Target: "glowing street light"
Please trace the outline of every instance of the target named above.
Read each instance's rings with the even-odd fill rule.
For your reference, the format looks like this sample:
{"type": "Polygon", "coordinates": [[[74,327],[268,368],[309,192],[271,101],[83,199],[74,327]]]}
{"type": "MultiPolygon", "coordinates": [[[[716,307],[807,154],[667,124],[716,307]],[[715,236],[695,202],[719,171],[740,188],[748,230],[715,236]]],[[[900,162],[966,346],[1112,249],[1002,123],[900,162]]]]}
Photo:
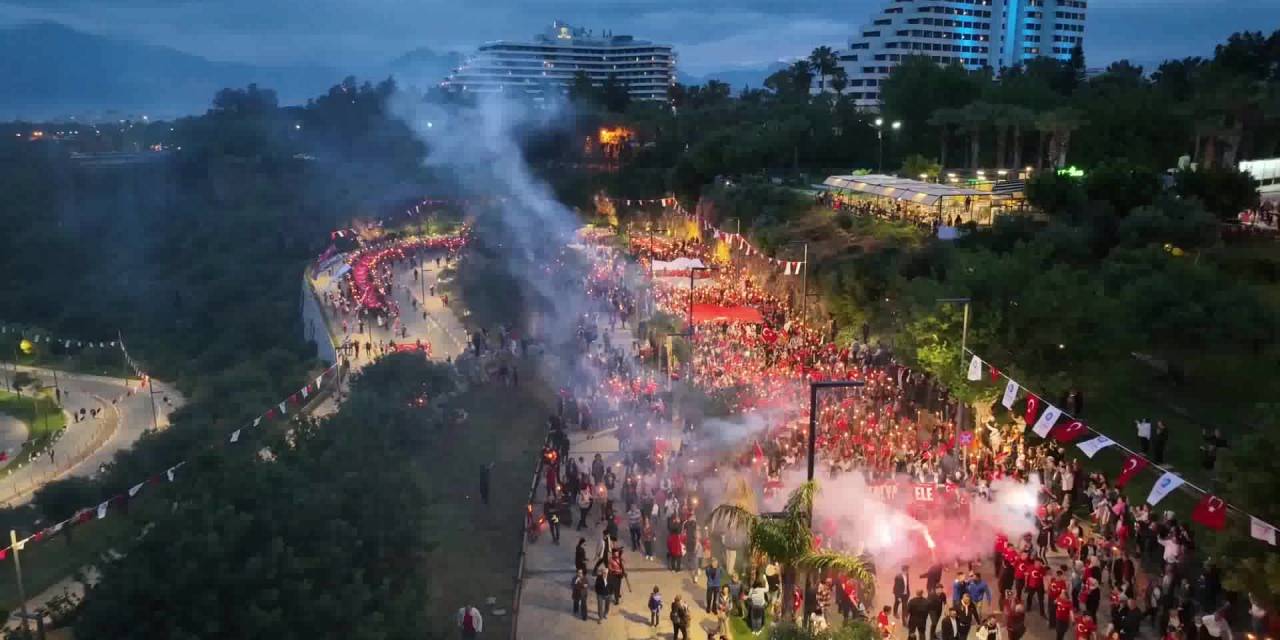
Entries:
{"type": "MultiPolygon", "coordinates": [[[[877,172],[883,173],[883,133],[885,122],[883,117],[877,117],[874,121],[874,125],[877,131],[878,149],[878,155],[877,172]]],[[[892,131],[896,131],[901,129],[902,121],[896,120],[889,124],[892,131]]]]}

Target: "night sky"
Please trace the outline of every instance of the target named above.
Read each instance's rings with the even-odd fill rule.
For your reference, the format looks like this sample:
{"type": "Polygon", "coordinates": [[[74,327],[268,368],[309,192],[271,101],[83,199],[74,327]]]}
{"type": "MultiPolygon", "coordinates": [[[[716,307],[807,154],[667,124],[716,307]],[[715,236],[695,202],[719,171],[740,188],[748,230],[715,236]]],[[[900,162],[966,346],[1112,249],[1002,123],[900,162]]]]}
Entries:
{"type": "MultiPolygon", "coordinates": [[[[121,39],[166,46],[212,59],[263,64],[315,63],[343,69],[377,64],[419,47],[467,52],[485,40],[525,39],[557,18],[601,32],[606,29],[676,45],[682,71],[697,74],[746,67],[757,67],[807,54],[815,45],[843,46],[851,35],[885,0],[596,0],[197,0],[0,0],[0,25],[37,20],[56,21],[80,30],[121,39]]],[[[1280,29],[1280,0],[1092,0],[1085,46],[1088,67],[1100,67],[1124,57],[1153,69],[1156,62],[1167,57],[1211,54],[1213,46],[1234,31],[1280,29]]]]}

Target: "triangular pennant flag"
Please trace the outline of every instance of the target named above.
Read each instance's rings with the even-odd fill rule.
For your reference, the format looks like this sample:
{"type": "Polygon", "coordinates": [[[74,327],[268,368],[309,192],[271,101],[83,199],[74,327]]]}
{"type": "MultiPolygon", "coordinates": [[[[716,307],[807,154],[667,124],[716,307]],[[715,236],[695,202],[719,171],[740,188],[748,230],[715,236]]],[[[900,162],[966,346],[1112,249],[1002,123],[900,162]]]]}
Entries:
{"type": "Polygon", "coordinates": [[[278,406],[281,415],[287,415],[286,404],[286,402],[281,402],[278,406]]]}
{"type": "Polygon", "coordinates": [[[166,475],[169,482],[173,482],[175,479],[175,471],[186,462],[180,462],[167,470],[166,475]]]}
{"type": "Polygon", "coordinates": [[[968,381],[979,381],[982,379],[983,367],[983,363],[979,356],[974,355],[971,360],[968,368],[967,377],[968,381]]]}
{"type": "Polygon", "coordinates": [[[236,443],[240,436],[241,430],[237,429],[230,435],[229,442],[232,443],[236,443]]]}
{"type": "Polygon", "coordinates": [[[62,530],[68,521],[65,520],[56,524],[50,528],[50,535],[56,534],[62,530]]]}
{"type": "Polygon", "coordinates": [[[309,386],[304,386],[300,391],[302,399],[306,399],[309,395],[310,390],[309,386]]]}
{"type": "Polygon", "coordinates": [[[1092,458],[1100,450],[1114,444],[1114,441],[1105,436],[1100,436],[1081,442],[1077,446],[1087,457],[1092,458]]]}
{"type": "Polygon", "coordinates": [[[1118,488],[1123,488],[1135,474],[1146,468],[1149,464],[1146,459],[1136,455],[1131,455],[1125,462],[1122,467],[1122,471],[1117,477],[1114,484],[1118,488]]]}
{"type": "Polygon", "coordinates": [[[102,519],[106,517],[109,503],[111,501],[103,501],[97,508],[97,518],[102,519]]]}
{"type": "Polygon", "coordinates": [[[1076,420],[1070,420],[1062,424],[1056,426],[1051,432],[1053,439],[1059,442],[1066,443],[1070,443],[1089,432],[1088,428],[1082,421],[1076,420]]]}
{"type": "Polygon", "coordinates": [[[269,409],[264,415],[266,419],[270,420],[274,418],[276,414],[276,410],[274,407],[269,409]]]}
{"type": "Polygon", "coordinates": [[[253,427],[257,427],[260,423],[262,418],[261,415],[253,420],[252,425],[253,427]]]}
{"type": "Polygon", "coordinates": [[[1181,477],[1171,472],[1165,472],[1152,488],[1147,500],[1148,505],[1155,506],[1167,495],[1185,482],[1181,477]]]}
{"type": "Polygon", "coordinates": [[[1250,516],[1250,535],[1254,538],[1268,543],[1273,546],[1277,546],[1277,528],[1255,517],[1250,516]]]}
{"type": "Polygon", "coordinates": [[[1192,511],[1192,520],[1208,528],[1221,531],[1226,525],[1226,503],[1217,496],[1206,494],[1192,511]]]}
{"type": "Polygon", "coordinates": [[[322,374],[318,376],[315,380],[315,384],[317,388],[317,390],[322,386],[323,380],[325,374],[322,373],[322,374]]]}
{"type": "Polygon", "coordinates": [[[134,497],[141,489],[144,486],[145,482],[143,483],[139,483],[130,488],[128,492],[129,497],[134,497]]]}
{"type": "Polygon", "coordinates": [[[7,559],[7,556],[9,551],[8,547],[4,549],[0,549],[0,561],[7,559]]]}
{"type": "Polygon", "coordinates": [[[1042,438],[1045,438],[1056,423],[1061,414],[1061,410],[1049,404],[1041,414],[1033,427],[1033,432],[1042,438]]]}
{"type": "Polygon", "coordinates": [[[92,519],[94,515],[93,509],[86,508],[81,510],[75,517],[75,522],[78,524],[86,522],[92,519]]]}
{"type": "Polygon", "coordinates": [[[1002,399],[1002,405],[1007,409],[1011,409],[1017,397],[1019,389],[1019,386],[1017,382],[1013,380],[1008,380],[1002,399]]]}

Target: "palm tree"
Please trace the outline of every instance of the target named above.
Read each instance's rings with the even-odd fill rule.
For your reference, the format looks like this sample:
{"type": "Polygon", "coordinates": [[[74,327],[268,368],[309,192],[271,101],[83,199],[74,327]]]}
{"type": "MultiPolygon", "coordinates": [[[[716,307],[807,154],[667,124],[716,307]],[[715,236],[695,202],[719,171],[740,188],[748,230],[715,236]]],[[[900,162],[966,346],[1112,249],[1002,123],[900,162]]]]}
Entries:
{"type": "MultiPolygon", "coordinates": [[[[865,595],[863,601],[871,601],[875,586],[874,568],[866,558],[831,551],[815,549],[811,521],[814,499],[818,491],[817,482],[809,481],[796,488],[789,496],[783,511],[773,514],[755,514],[742,499],[717,506],[710,515],[711,528],[723,531],[740,531],[746,533],[747,545],[753,554],[774,560],[782,565],[783,594],[790,594],[800,572],[818,573],[828,571],[844,573],[861,582],[865,595]]],[[[783,597],[784,613],[790,613],[791,598],[783,597]]],[[[752,584],[757,576],[751,575],[747,583],[752,584]]]]}
{"type": "Polygon", "coordinates": [[[836,66],[831,75],[830,85],[838,97],[842,97],[844,90],[849,86],[849,81],[847,73],[843,67],[836,66]]]}
{"type": "MultiPolygon", "coordinates": [[[[1041,132],[1041,151],[1044,151],[1044,141],[1047,134],[1048,140],[1048,157],[1052,168],[1060,168],[1065,166],[1071,133],[1087,123],[1079,111],[1070,107],[1061,107],[1041,114],[1037,117],[1037,127],[1041,132]]],[[[1037,166],[1040,166],[1038,158],[1037,166]]]]}
{"type": "Polygon", "coordinates": [[[991,105],[983,102],[974,102],[963,108],[961,112],[961,123],[963,128],[969,135],[970,152],[969,157],[969,168],[974,169],[978,168],[981,145],[981,133],[991,124],[993,114],[991,105]]]}
{"type": "Polygon", "coordinates": [[[1022,159],[1023,143],[1022,136],[1024,129],[1034,126],[1035,114],[1029,109],[1015,105],[1010,105],[1006,115],[1012,127],[1012,138],[1013,152],[1012,167],[1016,170],[1022,166],[1022,159]]]}
{"type": "Polygon", "coordinates": [[[819,81],[819,88],[820,92],[825,90],[825,81],[828,76],[834,73],[835,69],[839,68],[838,59],[834,51],[829,46],[819,46],[814,49],[808,57],[808,61],[812,70],[817,73],[819,81]]]}
{"type": "Polygon", "coordinates": [[[994,160],[994,167],[1004,167],[1007,154],[1008,133],[1013,125],[1011,117],[1011,106],[1003,104],[990,104],[989,109],[989,114],[995,130],[996,140],[996,148],[994,160]]]}
{"type": "Polygon", "coordinates": [[[947,167],[947,149],[952,127],[958,124],[961,120],[961,110],[953,108],[939,108],[934,111],[928,120],[928,124],[938,128],[940,149],[939,160],[942,168],[947,167]]]}

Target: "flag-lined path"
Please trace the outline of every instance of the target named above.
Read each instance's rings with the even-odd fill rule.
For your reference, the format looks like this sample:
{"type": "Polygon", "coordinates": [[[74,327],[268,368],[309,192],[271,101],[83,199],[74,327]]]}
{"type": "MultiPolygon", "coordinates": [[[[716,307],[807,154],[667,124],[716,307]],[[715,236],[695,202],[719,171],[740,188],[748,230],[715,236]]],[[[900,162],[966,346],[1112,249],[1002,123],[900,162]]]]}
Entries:
{"type": "MultiPolygon", "coordinates": [[[[19,505],[29,501],[35,490],[56,479],[72,476],[92,477],[120,451],[128,448],[153,426],[152,399],[146,387],[137,380],[57,371],[57,388],[61,390],[61,401],[67,429],[53,446],[53,456],[40,455],[21,467],[11,464],[0,471],[0,504],[19,505]],[[99,409],[98,417],[75,422],[70,415],[82,408],[86,409],[86,417],[92,409],[99,409]]],[[[160,430],[168,427],[170,414],[184,402],[177,391],[163,382],[155,381],[155,424],[160,430]]],[[[54,389],[54,372],[48,369],[20,366],[17,370],[33,376],[41,387],[54,389]]]]}

